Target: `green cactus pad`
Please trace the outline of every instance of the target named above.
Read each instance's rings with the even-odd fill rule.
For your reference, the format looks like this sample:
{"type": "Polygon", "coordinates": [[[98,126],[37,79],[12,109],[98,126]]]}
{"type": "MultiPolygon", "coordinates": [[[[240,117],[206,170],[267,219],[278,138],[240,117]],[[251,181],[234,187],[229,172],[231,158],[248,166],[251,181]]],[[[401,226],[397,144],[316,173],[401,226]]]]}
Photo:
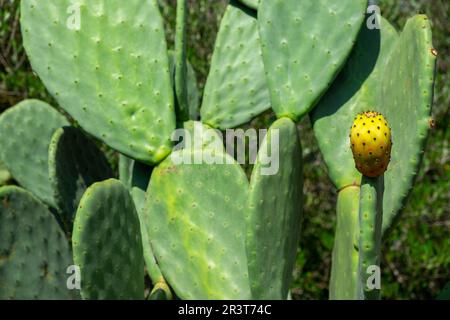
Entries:
{"type": "Polygon", "coordinates": [[[405,202],[412,188],[420,167],[430,126],[429,122],[432,108],[437,53],[433,48],[430,22],[426,16],[418,15],[408,20],[390,59],[385,68],[381,82],[381,99],[380,110],[386,117],[391,125],[393,141],[392,158],[388,170],[385,174],[384,181],[385,193],[383,205],[383,229],[384,233],[392,226],[405,202]]]}
{"type": "Polygon", "coordinates": [[[100,149],[79,129],[72,127],[64,127],[58,129],[54,134],[51,141],[49,149],[49,174],[54,193],[54,197],[58,207],[63,215],[62,219],[70,230],[80,200],[87,188],[94,183],[111,178],[113,174],[106,158],[100,149]]]}
{"type": "Polygon", "coordinates": [[[122,183],[113,179],[102,182],[96,183],[89,187],[81,200],[75,219],[72,242],[73,240],[74,261],[80,267],[81,275],[81,294],[84,299],[144,299],[144,261],[139,219],[131,197],[128,191],[122,183]]]}
{"type": "Polygon", "coordinates": [[[206,84],[201,111],[201,117],[202,121],[213,127],[221,129],[232,128],[244,124],[261,113],[270,108],[269,92],[266,84],[265,73],[261,55],[261,46],[259,38],[257,21],[255,12],[232,0],[222,20],[212,59],[210,71],[206,84]]]}
{"type": "Polygon", "coordinates": [[[248,7],[254,10],[257,10],[258,8],[258,7],[260,0],[238,0],[242,3],[248,7]]]}
{"type": "Polygon", "coordinates": [[[338,78],[311,115],[315,134],[329,170],[330,177],[338,189],[354,184],[360,184],[361,177],[355,168],[348,137],[351,125],[356,114],[363,111],[373,110],[383,113],[391,127],[393,144],[391,161],[384,177],[385,183],[385,191],[383,210],[383,234],[390,227],[400,211],[413,184],[422,157],[428,130],[428,123],[431,109],[436,57],[431,41],[431,30],[427,18],[421,14],[408,20],[404,30],[399,37],[387,20],[381,20],[381,30],[363,28],[352,54],[338,78]]]}
{"type": "Polygon", "coordinates": [[[163,277],[160,269],[155,258],[148,234],[145,221],[146,217],[145,214],[146,192],[138,187],[134,187],[131,189],[131,193],[139,218],[140,222],[140,228],[142,240],[144,261],[147,268],[147,272],[149,276],[153,283],[159,283],[163,277]]]}
{"type": "Polygon", "coordinates": [[[361,299],[376,300],[380,299],[380,289],[373,289],[368,287],[369,279],[371,275],[369,267],[375,266],[380,267],[380,253],[382,234],[382,219],[383,215],[382,210],[383,194],[384,190],[383,185],[383,176],[375,178],[370,178],[363,175],[361,183],[359,205],[359,229],[360,233],[359,238],[359,278],[360,283],[358,289],[361,299]]]}
{"type": "Polygon", "coordinates": [[[285,117],[273,123],[270,128],[260,149],[256,163],[252,174],[247,212],[247,240],[246,244],[249,274],[253,299],[276,300],[286,299],[291,282],[295,263],[300,232],[303,202],[302,153],[301,146],[295,123],[285,117]],[[268,170],[269,160],[273,160],[271,170],[268,170]],[[270,159],[274,154],[278,155],[279,159],[270,159]]]}
{"type": "Polygon", "coordinates": [[[49,178],[48,161],[48,151],[51,138],[55,130],[63,126],[69,125],[68,121],[52,107],[45,103],[37,100],[26,100],[9,109],[0,116],[0,157],[11,173],[16,181],[22,186],[30,191],[43,201],[51,206],[55,206],[55,202],[52,189],[49,178]]]}
{"type": "Polygon", "coordinates": [[[66,283],[70,275],[65,273],[69,266],[73,265],[68,242],[56,220],[47,207],[27,191],[14,186],[0,187],[0,299],[71,299],[77,297],[77,291],[69,290],[66,283]]]}
{"type": "MultiPolygon", "coordinates": [[[[176,295],[183,299],[249,299],[250,295],[245,248],[245,209],[248,191],[248,181],[242,169],[230,156],[224,156],[232,164],[173,164],[173,158],[183,157],[182,153],[200,153],[186,149],[175,152],[154,170],[147,193],[146,221],[151,243],[164,276],[175,291],[176,295]]],[[[203,153],[212,153],[210,149],[202,149],[203,153]]]]}
{"type": "MultiPolygon", "coordinates": [[[[195,70],[188,60],[187,63],[187,74],[186,78],[187,84],[187,97],[189,112],[189,118],[192,120],[198,120],[200,112],[200,95],[197,82],[197,76],[195,70]]],[[[169,61],[171,76],[173,87],[175,93],[175,68],[176,68],[174,58],[174,51],[169,51],[169,61]]]]}
{"type": "Polygon", "coordinates": [[[145,219],[144,212],[146,197],[146,193],[152,172],[153,168],[144,164],[131,160],[131,171],[129,188],[139,217],[142,240],[144,258],[148,273],[153,283],[161,282],[162,274],[156,261],[152,250],[144,220],[145,219]]]}
{"type": "Polygon", "coordinates": [[[136,187],[144,191],[147,189],[153,167],[147,165],[134,160],[123,155],[119,155],[119,179],[127,188],[131,189],[136,187]]]}
{"type": "Polygon", "coordinates": [[[187,4],[187,0],[177,0],[176,5],[176,21],[175,44],[175,75],[174,79],[177,114],[177,121],[181,123],[190,119],[190,116],[188,100],[187,73],[188,73],[187,66],[187,62],[186,49],[187,45],[186,41],[187,17],[188,13],[187,4]]]}
{"type": "Polygon", "coordinates": [[[86,131],[120,152],[146,163],[158,163],[171,152],[170,134],[175,127],[173,94],[170,81],[169,69],[163,24],[156,0],[104,0],[82,1],[63,0],[55,1],[23,0],[21,4],[21,22],[24,44],[33,68],[58,102],[86,131]]]}
{"type": "Polygon", "coordinates": [[[351,185],[360,185],[361,175],[356,169],[351,149],[349,136],[351,126],[356,115],[362,112],[378,109],[379,85],[384,68],[398,37],[396,31],[384,18],[381,22],[381,31],[376,29],[371,30],[365,27],[362,28],[354,49],[347,63],[336,80],[311,114],[315,134],[327,165],[330,177],[338,189],[351,185]]]}
{"type": "Polygon", "coordinates": [[[185,140],[181,141],[181,146],[176,147],[175,149],[186,148],[190,145],[192,151],[197,150],[205,149],[214,150],[219,154],[225,152],[222,133],[217,129],[212,128],[207,125],[200,122],[194,121],[189,121],[184,123],[185,134],[189,134],[188,142],[185,140]]]}
{"type": "Polygon", "coordinates": [[[119,173],[121,182],[129,189],[134,202],[135,207],[139,217],[142,240],[144,260],[147,268],[147,271],[153,283],[161,282],[162,274],[156,261],[150,243],[144,221],[145,218],[144,213],[146,198],[146,192],[150,179],[153,168],[144,164],[138,162],[123,155],[119,155],[119,173]]]}
{"type": "Polygon", "coordinates": [[[357,186],[350,186],[340,191],[338,195],[337,208],[337,223],[332,258],[332,266],[330,279],[329,296],[331,300],[355,300],[359,298],[358,286],[359,284],[359,255],[358,251],[359,243],[359,204],[360,188],[357,186]]]}
{"type": "Polygon", "coordinates": [[[6,167],[0,159],[0,186],[1,186],[7,183],[12,177],[10,173],[6,167]]]}
{"type": "Polygon", "coordinates": [[[119,179],[127,188],[131,188],[132,171],[134,163],[134,160],[122,154],[119,154],[119,160],[118,167],[119,175],[119,179]]]}
{"type": "Polygon", "coordinates": [[[310,1],[288,0],[261,0],[258,9],[258,16],[262,45],[263,58],[267,74],[267,80],[271,95],[272,106],[279,118],[285,116],[297,121],[312,108],[330,85],[350,53],[363,21],[367,0],[343,0],[339,1],[321,0],[310,1]]]}

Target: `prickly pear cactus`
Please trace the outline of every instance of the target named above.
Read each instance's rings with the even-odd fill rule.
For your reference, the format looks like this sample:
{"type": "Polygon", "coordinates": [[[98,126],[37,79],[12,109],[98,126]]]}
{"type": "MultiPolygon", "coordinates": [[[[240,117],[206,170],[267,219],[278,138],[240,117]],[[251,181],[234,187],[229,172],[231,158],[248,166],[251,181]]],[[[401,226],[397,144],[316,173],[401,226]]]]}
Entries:
{"type": "Polygon", "coordinates": [[[247,222],[247,234],[246,245],[249,275],[253,299],[269,300],[273,299],[282,300],[286,299],[292,278],[300,235],[303,203],[302,159],[301,146],[295,123],[291,119],[283,118],[272,124],[261,146],[251,177],[248,205],[246,212],[247,222]],[[267,168],[271,156],[279,154],[279,159],[271,163],[272,171],[267,168]]]}
{"type": "MultiPolygon", "coordinates": [[[[189,119],[194,120],[198,120],[200,113],[200,95],[197,82],[197,78],[196,73],[192,65],[187,60],[186,64],[187,72],[186,76],[187,96],[187,105],[188,109],[189,119]]],[[[176,89],[175,86],[176,66],[175,59],[175,54],[173,51],[169,51],[169,59],[170,71],[173,87],[174,93],[176,89]]]]}
{"type": "Polygon", "coordinates": [[[387,170],[391,155],[392,142],[391,137],[391,131],[384,116],[377,112],[370,111],[359,114],[355,117],[350,133],[350,138],[351,148],[356,166],[359,172],[368,177],[374,178],[380,176],[387,170]]]}
{"type": "Polygon", "coordinates": [[[338,1],[320,0],[310,1],[288,0],[261,0],[258,7],[258,20],[261,37],[263,57],[273,108],[278,117],[288,117],[296,121],[312,109],[323,94],[329,87],[349,55],[362,24],[367,3],[367,0],[344,0],[338,1]]]}
{"type": "Polygon", "coordinates": [[[329,297],[332,300],[347,300],[356,299],[360,296],[359,283],[360,279],[359,274],[359,253],[358,249],[359,245],[359,202],[360,190],[359,186],[351,186],[341,190],[338,194],[338,198],[336,207],[337,215],[337,223],[332,256],[332,266],[330,278],[329,289],[330,294],[329,297]]]}
{"type": "Polygon", "coordinates": [[[359,275],[360,279],[358,285],[358,295],[359,299],[376,300],[380,299],[380,289],[372,279],[375,268],[380,268],[381,252],[382,226],[383,211],[382,213],[384,190],[384,181],[382,176],[374,178],[363,176],[361,183],[359,205],[359,228],[360,232],[359,236],[358,247],[359,254],[358,265],[359,275]]]}
{"type": "MultiPolygon", "coordinates": [[[[123,155],[120,155],[119,162],[120,179],[128,189],[133,199],[135,207],[139,217],[144,259],[148,275],[154,284],[165,283],[164,279],[154,256],[153,250],[151,247],[145,222],[145,213],[146,193],[152,172],[154,168],[138,162],[123,155]]],[[[167,289],[167,291],[162,290],[170,294],[170,289],[167,289]]]]}
{"type": "Polygon", "coordinates": [[[80,268],[81,282],[81,296],[85,299],[144,299],[144,261],[139,219],[131,197],[125,186],[117,180],[111,179],[103,182],[96,183],[89,187],[81,199],[75,220],[72,240],[74,261],[80,268]]]}
{"type": "Polygon", "coordinates": [[[0,299],[72,299],[77,297],[78,292],[69,290],[66,283],[69,276],[66,272],[67,268],[73,264],[68,242],[56,220],[44,204],[27,191],[14,186],[0,187],[0,299]]]}
{"type": "Polygon", "coordinates": [[[210,72],[207,79],[201,111],[201,120],[210,126],[221,129],[232,128],[246,123],[261,113],[270,108],[269,92],[266,83],[264,67],[261,55],[261,45],[258,30],[258,23],[256,17],[256,13],[235,1],[231,1],[222,20],[217,38],[211,63],[210,72]]]}
{"type": "Polygon", "coordinates": [[[190,148],[191,151],[206,149],[211,150],[211,152],[219,154],[224,154],[225,150],[223,143],[223,137],[220,131],[217,129],[212,128],[207,125],[197,121],[189,121],[184,123],[183,131],[179,133],[183,133],[183,139],[180,144],[175,147],[175,149],[181,149],[190,148]]]}
{"type": "Polygon", "coordinates": [[[154,170],[147,193],[146,223],[151,244],[162,272],[178,296],[183,299],[247,299],[251,298],[247,267],[247,259],[245,249],[245,212],[248,190],[248,181],[243,171],[233,158],[227,155],[221,155],[231,164],[174,164],[174,159],[183,159],[187,155],[193,159],[197,155],[214,157],[208,148],[197,150],[184,149],[176,151],[154,170]]]}
{"type": "MultiPolygon", "coordinates": [[[[331,179],[341,192],[348,188],[361,185],[361,176],[355,167],[348,136],[354,117],[359,113],[369,110],[376,110],[384,115],[389,121],[393,143],[390,165],[384,176],[383,219],[382,233],[384,236],[397,218],[412,186],[420,164],[428,132],[428,124],[432,103],[436,57],[436,52],[432,47],[430,26],[426,16],[418,15],[409,19],[400,36],[387,21],[379,17],[381,29],[370,29],[363,27],[352,54],[335,82],[311,114],[315,134],[327,165],[331,179]]],[[[332,281],[340,282],[339,274],[355,274],[355,264],[337,264],[333,262],[332,281]],[[340,270],[344,266],[352,269],[340,270]]],[[[346,240],[341,243],[336,242],[334,250],[351,251],[358,247],[358,242],[346,240]]],[[[346,230],[337,230],[338,235],[345,232],[354,234],[359,232],[355,223],[341,223],[338,219],[338,225],[346,230]]],[[[329,296],[339,299],[350,295],[343,296],[340,292],[331,292],[329,296]]],[[[345,214],[340,214],[337,219],[344,218],[345,214]]],[[[336,285],[330,287],[338,289],[336,285]]]]}
{"type": "Polygon", "coordinates": [[[389,229],[402,206],[412,186],[420,164],[429,127],[429,119],[431,110],[436,58],[431,41],[431,29],[426,16],[418,15],[409,19],[400,36],[386,20],[381,19],[381,30],[363,28],[352,55],[338,78],[311,115],[315,132],[320,148],[323,153],[331,178],[338,189],[355,184],[359,185],[361,177],[355,167],[348,137],[348,129],[351,125],[356,114],[372,109],[381,113],[388,119],[391,130],[393,146],[389,169],[385,174],[385,186],[383,230],[389,229]]]}
{"type": "Polygon", "coordinates": [[[53,192],[49,178],[48,159],[48,151],[51,138],[55,130],[63,126],[69,125],[68,121],[64,117],[48,104],[37,100],[26,100],[11,108],[0,115],[0,158],[9,170],[14,178],[19,184],[33,193],[39,198],[50,206],[55,207],[56,203],[54,199],[53,192]]]}
{"type": "Polygon", "coordinates": [[[113,177],[112,171],[103,153],[81,130],[74,127],[64,127],[57,129],[51,140],[49,151],[49,174],[57,206],[62,215],[62,219],[66,224],[67,230],[72,230],[73,221],[80,199],[88,187],[94,183],[113,177]]]}
{"type": "Polygon", "coordinates": [[[175,119],[173,93],[170,78],[164,28],[156,0],[132,0],[128,1],[114,0],[73,1],[69,0],[50,1],[24,0],[21,4],[21,25],[25,48],[33,68],[62,108],[66,110],[86,131],[122,153],[146,163],[158,163],[170,153],[171,146],[170,135],[175,127],[175,119]]]}

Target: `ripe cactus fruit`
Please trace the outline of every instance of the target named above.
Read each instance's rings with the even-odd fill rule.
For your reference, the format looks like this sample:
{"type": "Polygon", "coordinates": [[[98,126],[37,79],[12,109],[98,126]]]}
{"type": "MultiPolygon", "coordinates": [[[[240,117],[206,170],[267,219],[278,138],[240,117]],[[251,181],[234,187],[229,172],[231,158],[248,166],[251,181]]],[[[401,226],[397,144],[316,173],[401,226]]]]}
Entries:
{"type": "Polygon", "coordinates": [[[390,159],[392,146],[391,131],[386,120],[382,114],[372,111],[362,113],[358,114],[355,118],[352,126],[350,135],[351,147],[356,166],[359,172],[368,177],[377,177],[383,174],[387,169],[390,159]]]}

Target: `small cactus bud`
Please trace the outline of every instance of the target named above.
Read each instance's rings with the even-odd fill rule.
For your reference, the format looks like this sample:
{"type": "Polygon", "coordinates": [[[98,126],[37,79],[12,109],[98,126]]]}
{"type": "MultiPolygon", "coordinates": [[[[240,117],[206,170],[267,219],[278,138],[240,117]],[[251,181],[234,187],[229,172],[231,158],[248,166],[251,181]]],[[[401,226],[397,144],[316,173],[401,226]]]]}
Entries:
{"type": "Polygon", "coordinates": [[[354,121],[351,129],[350,138],[351,147],[356,167],[363,175],[374,178],[383,174],[387,169],[391,156],[392,143],[391,136],[391,131],[387,122],[383,115],[374,111],[369,111],[357,115],[354,121]]]}

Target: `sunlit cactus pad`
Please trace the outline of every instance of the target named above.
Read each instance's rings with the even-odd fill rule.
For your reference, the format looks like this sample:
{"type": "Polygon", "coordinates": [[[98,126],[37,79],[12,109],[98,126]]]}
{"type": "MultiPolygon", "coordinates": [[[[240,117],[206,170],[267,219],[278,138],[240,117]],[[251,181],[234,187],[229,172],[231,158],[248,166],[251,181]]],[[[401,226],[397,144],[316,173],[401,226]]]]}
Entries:
{"type": "Polygon", "coordinates": [[[174,105],[163,24],[156,0],[95,0],[91,1],[79,0],[75,1],[67,0],[52,1],[24,0],[21,4],[21,24],[25,47],[33,68],[60,105],[88,132],[124,154],[148,163],[158,163],[171,151],[170,135],[175,126],[174,105]]]}

